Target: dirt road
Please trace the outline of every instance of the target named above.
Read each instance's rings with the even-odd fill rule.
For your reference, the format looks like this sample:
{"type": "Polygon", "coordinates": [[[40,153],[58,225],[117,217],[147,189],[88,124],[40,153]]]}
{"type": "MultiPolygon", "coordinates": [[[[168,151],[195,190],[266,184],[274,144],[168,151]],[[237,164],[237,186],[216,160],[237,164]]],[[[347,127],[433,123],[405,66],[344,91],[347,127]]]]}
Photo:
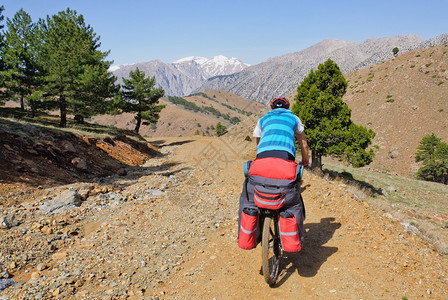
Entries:
{"type": "MultiPolygon", "coordinates": [[[[166,292],[174,291],[176,296],[210,299],[230,299],[239,298],[266,299],[270,298],[295,299],[302,297],[308,299],[400,299],[405,296],[410,300],[419,297],[439,299],[448,299],[448,290],[447,257],[438,255],[432,247],[380,212],[374,211],[368,204],[357,199],[356,195],[348,191],[348,187],[342,184],[324,180],[306,171],[302,187],[307,212],[305,246],[301,252],[289,255],[282,266],[282,271],[277,286],[271,288],[266,285],[260,272],[261,264],[261,246],[249,251],[238,249],[236,242],[237,219],[207,235],[207,244],[191,253],[183,267],[183,271],[177,273],[171,278],[172,284],[165,284],[166,292]],[[197,274],[194,270],[201,270],[197,274]]],[[[238,197],[243,179],[241,168],[243,161],[250,157],[250,147],[239,145],[226,147],[227,140],[202,140],[185,144],[174,153],[175,160],[197,165],[221,183],[218,193],[223,193],[227,209],[231,209],[236,217],[238,197]],[[201,159],[210,159],[213,163],[208,164],[201,159]],[[217,153],[212,150],[218,149],[217,153]]]]}
{"type": "MultiPolygon", "coordinates": [[[[1,246],[5,261],[11,268],[13,261],[16,268],[13,279],[22,283],[0,292],[0,299],[60,298],[65,299],[297,299],[413,299],[419,298],[448,299],[448,256],[441,256],[428,244],[380,211],[376,211],[350,191],[350,187],[341,183],[328,181],[305,171],[302,187],[307,214],[305,244],[303,250],[284,259],[278,284],[274,287],[268,287],[260,273],[261,263],[260,247],[249,251],[237,248],[237,218],[238,200],[243,180],[242,163],[253,156],[254,143],[233,141],[225,138],[196,137],[157,139],[151,141],[160,148],[163,155],[149,160],[142,168],[130,168],[126,176],[104,179],[99,186],[92,187],[92,193],[86,197],[81,207],[61,216],[45,216],[35,209],[40,200],[21,209],[33,215],[16,228],[6,230],[1,246]],[[34,239],[42,241],[34,243],[48,250],[31,255],[18,255],[17,247],[25,249],[34,239]],[[62,224],[59,219],[68,219],[62,224]]],[[[80,185],[59,188],[81,190],[80,185]]],[[[48,192],[57,193],[58,188],[48,192]]]]}

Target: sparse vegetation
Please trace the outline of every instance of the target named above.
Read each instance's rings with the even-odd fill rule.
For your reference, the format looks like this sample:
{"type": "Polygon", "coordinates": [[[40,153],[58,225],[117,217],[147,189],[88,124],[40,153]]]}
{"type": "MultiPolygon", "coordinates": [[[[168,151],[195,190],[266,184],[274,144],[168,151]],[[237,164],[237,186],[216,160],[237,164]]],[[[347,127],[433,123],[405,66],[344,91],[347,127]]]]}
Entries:
{"type": "Polygon", "coordinates": [[[392,51],[394,56],[397,56],[399,51],[399,48],[398,47],[394,47],[392,51]]]}
{"type": "MultiPolygon", "coordinates": [[[[206,114],[212,114],[218,118],[221,118],[228,121],[232,124],[236,124],[240,122],[240,119],[237,117],[232,117],[231,118],[229,114],[224,114],[212,106],[204,106],[200,107],[196,105],[196,104],[185,99],[181,97],[173,96],[168,96],[168,100],[172,103],[176,105],[180,105],[184,107],[185,109],[206,114]]],[[[201,97],[202,96],[206,94],[200,93],[201,97]]]]}
{"type": "Polygon", "coordinates": [[[225,103],[219,103],[225,107],[230,109],[239,113],[247,116],[251,116],[252,114],[253,113],[249,112],[239,109],[235,107],[233,107],[225,103]]]}
{"type": "Polygon", "coordinates": [[[176,105],[180,105],[184,107],[185,109],[190,110],[196,112],[202,111],[200,107],[198,107],[195,103],[188,101],[183,98],[175,96],[168,96],[168,100],[172,103],[176,105]]]}
{"type": "Polygon", "coordinates": [[[393,103],[395,100],[393,98],[391,98],[385,101],[388,103],[393,103]]]}
{"type": "Polygon", "coordinates": [[[221,124],[221,122],[218,122],[216,126],[215,133],[217,137],[218,135],[218,137],[223,135],[227,133],[227,127],[221,124]]]}
{"type": "Polygon", "coordinates": [[[439,252],[443,253],[448,251],[447,244],[440,243],[441,238],[446,242],[444,230],[439,224],[431,221],[431,217],[446,209],[445,199],[448,192],[448,186],[426,181],[405,178],[381,172],[377,172],[363,168],[355,168],[335,163],[328,161],[324,161],[324,174],[332,179],[342,182],[350,186],[349,190],[362,200],[367,202],[371,205],[390,214],[400,222],[415,222],[424,239],[431,243],[437,245],[439,252]],[[394,207],[399,208],[402,213],[399,215],[394,207]],[[352,179],[346,177],[351,173],[352,179]]]}
{"type": "Polygon", "coordinates": [[[252,138],[248,135],[247,135],[244,140],[247,141],[252,141],[252,138]]]}
{"type": "Polygon", "coordinates": [[[417,174],[417,178],[426,180],[431,181],[439,182],[444,184],[448,184],[448,144],[441,141],[442,140],[433,134],[424,137],[420,142],[416,156],[416,162],[422,162],[423,166],[418,170],[417,174]]]}

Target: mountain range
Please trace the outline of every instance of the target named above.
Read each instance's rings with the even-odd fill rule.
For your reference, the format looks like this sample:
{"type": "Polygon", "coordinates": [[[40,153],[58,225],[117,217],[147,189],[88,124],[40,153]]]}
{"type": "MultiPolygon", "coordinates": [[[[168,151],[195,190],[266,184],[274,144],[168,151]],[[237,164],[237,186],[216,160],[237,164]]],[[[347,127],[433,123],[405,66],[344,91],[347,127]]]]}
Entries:
{"type": "Polygon", "coordinates": [[[155,76],[156,83],[165,89],[165,95],[172,96],[184,96],[208,90],[221,90],[230,92],[249,99],[264,103],[277,96],[287,96],[293,93],[306,75],[320,64],[330,58],[337,63],[343,73],[350,72],[377,64],[393,57],[393,48],[397,47],[400,54],[413,50],[426,48],[443,44],[448,42],[448,33],[426,41],[422,38],[413,34],[390,37],[368,39],[362,42],[327,39],[301,51],[271,58],[264,62],[256,65],[250,66],[236,58],[229,58],[219,55],[209,59],[195,56],[182,59],[172,63],[165,63],[157,60],[129,65],[113,66],[111,70],[121,83],[121,77],[128,77],[130,71],[138,67],[149,76],[155,76]]]}
{"type": "Polygon", "coordinates": [[[217,55],[210,59],[202,57],[196,56],[187,57],[176,61],[172,63],[165,63],[159,60],[155,60],[148,62],[116,66],[112,66],[110,69],[118,79],[118,82],[121,83],[123,77],[129,77],[129,72],[136,69],[138,67],[140,71],[144,71],[147,76],[155,77],[156,84],[162,87],[165,91],[165,95],[170,96],[183,96],[191,94],[192,91],[199,88],[207,79],[219,75],[226,75],[242,71],[249,66],[236,58],[228,58],[221,55],[217,55]]]}
{"type": "Polygon", "coordinates": [[[411,35],[369,39],[361,43],[354,41],[345,41],[329,39],[323,41],[299,52],[289,54],[269,59],[265,62],[247,68],[238,73],[211,78],[194,92],[212,89],[225,90],[246,98],[265,103],[269,102],[272,98],[280,96],[287,96],[294,93],[303,78],[308,75],[311,69],[317,69],[318,65],[330,59],[337,63],[343,73],[350,72],[380,63],[394,57],[393,50],[396,46],[401,54],[413,50],[426,48],[443,44],[448,42],[448,33],[426,41],[415,35],[411,35]]]}

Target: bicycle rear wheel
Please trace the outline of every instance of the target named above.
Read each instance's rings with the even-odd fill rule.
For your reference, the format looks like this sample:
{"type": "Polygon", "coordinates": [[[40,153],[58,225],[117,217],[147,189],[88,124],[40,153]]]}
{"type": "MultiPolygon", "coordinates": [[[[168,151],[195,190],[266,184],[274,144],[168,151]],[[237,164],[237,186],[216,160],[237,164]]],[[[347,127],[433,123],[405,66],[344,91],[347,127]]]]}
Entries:
{"type": "Polygon", "coordinates": [[[262,242],[262,268],[264,277],[266,282],[270,285],[274,285],[276,282],[278,277],[280,257],[280,238],[278,228],[278,222],[276,222],[276,218],[273,216],[265,216],[263,229],[262,242]]]}

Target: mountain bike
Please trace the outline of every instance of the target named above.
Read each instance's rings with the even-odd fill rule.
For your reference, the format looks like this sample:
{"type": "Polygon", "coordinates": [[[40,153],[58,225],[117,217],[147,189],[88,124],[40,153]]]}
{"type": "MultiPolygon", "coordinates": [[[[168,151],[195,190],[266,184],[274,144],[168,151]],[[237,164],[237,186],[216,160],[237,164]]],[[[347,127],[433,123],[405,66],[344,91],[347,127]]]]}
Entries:
{"type": "MultiPolygon", "coordinates": [[[[284,250],[283,249],[280,235],[279,216],[279,210],[259,209],[260,213],[260,228],[263,228],[261,237],[262,249],[262,270],[265,281],[271,286],[275,284],[278,278],[280,266],[280,261],[283,255],[284,250]]],[[[299,178],[301,180],[303,172],[303,166],[300,166],[299,178]]],[[[304,202],[300,197],[300,201],[304,202]]]]}
{"type": "Polygon", "coordinates": [[[277,211],[265,209],[260,209],[260,218],[263,225],[262,238],[262,270],[265,280],[269,285],[273,285],[276,283],[279,273],[280,260],[283,254],[283,250],[282,248],[279,227],[279,215],[277,211]]]}

